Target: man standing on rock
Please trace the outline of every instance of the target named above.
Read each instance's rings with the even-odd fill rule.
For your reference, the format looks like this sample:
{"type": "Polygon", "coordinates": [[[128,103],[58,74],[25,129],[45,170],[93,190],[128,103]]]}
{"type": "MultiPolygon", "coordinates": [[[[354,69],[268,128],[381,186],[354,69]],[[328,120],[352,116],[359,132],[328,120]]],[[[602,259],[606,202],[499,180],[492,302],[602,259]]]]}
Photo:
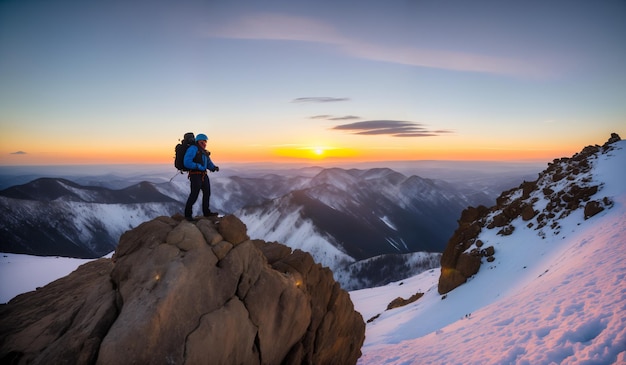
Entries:
{"type": "Polygon", "coordinates": [[[184,157],[184,166],[190,170],[188,177],[190,181],[190,193],[186,203],[184,214],[187,221],[193,221],[192,214],[192,208],[198,197],[201,190],[203,194],[202,201],[202,212],[205,217],[215,216],[219,213],[209,211],[210,190],[210,183],[207,173],[207,169],[213,172],[219,171],[219,167],[215,165],[210,158],[210,152],[206,150],[208,138],[205,134],[198,134],[195,138],[196,143],[188,148],[184,157]]]}

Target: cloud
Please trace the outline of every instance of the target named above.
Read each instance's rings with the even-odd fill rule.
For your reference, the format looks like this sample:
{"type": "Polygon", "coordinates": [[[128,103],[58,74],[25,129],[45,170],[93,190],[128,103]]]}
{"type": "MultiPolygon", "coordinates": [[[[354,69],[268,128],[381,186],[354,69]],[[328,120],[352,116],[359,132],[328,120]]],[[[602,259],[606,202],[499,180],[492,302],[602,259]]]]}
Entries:
{"type": "Polygon", "coordinates": [[[291,101],[294,103],[319,103],[338,102],[349,101],[350,99],[351,98],[341,97],[340,98],[334,97],[301,97],[293,100],[291,101]]]}
{"type": "Polygon", "coordinates": [[[442,134],[451,133],[451,131],[443,130],[431,130],[425,127],[424,124],[406,121],[386,120],[371,120],[367,121],[357,122],[348,124],[338,125],[332,128],[334,130],[339,130],[348,131],[353,134],[362,135],[388,135],[396,137],[425,137],[438,136],[442,134]]]}
{"type": "Polygon", "coordinates": [[[361,118],[357,116],[349,115],[338,117],[337,117],[330,115],[314,115],[316,116],[311,116],[310,119],[322,119],[334,121],[340,121],[361,119],[361,118]]]}
{"type": "Polygon", "coordinates": [[[214,23],[206,26],[203,35],[214,38],[292,41],[300,41],[332,45],[339,52],[351,57],[414,66],[461,71],[545,78],[562,72],[562,68],[553,61],[539,58],[529,59],[530,55],[523,59],[489,55],[473,52],[429,49],[410,44],[392,46],[347,36],[338,31],[333,25],[315,18],[283,14],[265,13],[257,13],[252,15],[242,16],[224,25],[214,23]]]}
{"type": "Polygon", "coordinates": [[[211,24],[207,30],[207,35],[215,37],[238,39],[279,40],[304,41],[327,43],[332,43],[341,42],[342,37],[337,32],[334,27],[330,25],[312,18],[299,16],[263,12],[254,14],[241,16],[237,19],[229,21],[226,25],[220,26],[215,23],[211,24]]]}
{"type": "Polygon", "coordinates": [[[328,118],[328,120],[337,121],[346,120],[350,120],[361,119],[361,118],[357,116],[347,115],[348,116],[336,117],[332,117],[328,118]]]}
{"type": "Polygon", "coordinates": [[[23,151],[18,151],[14,152],[10,153],[10,154],[15,155],[26,155],[27,153],[23,151]]]}

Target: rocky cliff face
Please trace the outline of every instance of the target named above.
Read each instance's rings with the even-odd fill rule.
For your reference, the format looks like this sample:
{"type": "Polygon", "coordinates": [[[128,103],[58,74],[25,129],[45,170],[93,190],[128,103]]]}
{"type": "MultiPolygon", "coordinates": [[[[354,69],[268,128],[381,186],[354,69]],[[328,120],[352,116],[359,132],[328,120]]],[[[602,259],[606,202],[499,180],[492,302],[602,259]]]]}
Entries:
{"type": "Polygon", "coordinates": [[[496,205],[490,208],[482,206],[468,208],[463,211],[456,230],[448,242],[441,259],[441,273],[438,286],[439,293],[444,294],[465,283],[468,278],[477,273],[484,259],[489,262],[494,261],[495,247],[483,247],[483,242],[478,238],[481,231],[495,229],[498,235],[510,235],[515,227],[510,223],[520,218],[528,227],[537,230],[538,237],[544,237],[548,232],[558,235],[560,230],[559,220],[575,212],[584,215],[585,220],[614,204],[608,197],[595,197],[601,186],[593,180],[590,170],[598,154],[608,153],[612,148],[612,144],[622,139],[614,132],[603,146],[588,146],[570,158],[556,159],[541,173],[536,181],[522,183],[519,187],[504,192],[496,199],[496,205]]]}
{"type": "Polygon", "coordinates": [[[309,254],[280,244],[248,239],[245,224],[233,215],[214,221],[204,219],[191,223],[175,216],[155,218],[124,234],[112,259],[100,259],[84,265],[71,274],[33,292],[22,294],[0,308],[0,363],[157,364],[323,364],[327,363],[354,364],[358,360],[366,326],[360,314],[355,311],[349,296],[334,280],[331,271],[315,263],[309,254]]]}

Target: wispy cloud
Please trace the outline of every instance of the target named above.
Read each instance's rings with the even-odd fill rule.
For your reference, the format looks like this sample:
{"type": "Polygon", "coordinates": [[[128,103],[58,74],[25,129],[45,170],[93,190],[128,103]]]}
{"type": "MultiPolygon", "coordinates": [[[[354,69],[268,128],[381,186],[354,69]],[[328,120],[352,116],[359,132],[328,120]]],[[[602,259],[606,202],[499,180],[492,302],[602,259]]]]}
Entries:
{"type": "Polygon", "coordinates": [[[17,152],[13,152],[9,154],[16,155],[25,155],[28,153],[24,151],[15,151],[17,152]]]}
{"type": "Polygon", "coordinates": [[[512,75],[516,76],[547,77],[558,73],[562,68],[547,60],[526,58],[522,59],[503,57],[460,51],[426,49],[411,45],[395,46],[380,44],[343,35],[332,25],[314,18],[282,14],[266,13],[259,13],[240,17],[223,26],[212,24],[205,31],[206,36],[218,38],[268,40],[301,41],[334,45],[338,51],[352,57],[414,66],[464,71],[512,75]]]}
{"type": "Polygon", "coordinates": [[[361,119],[361,118],[357,116],[348,115],[346,116],[336,117],[332,117],[328,118],[328,120],[337,121],[348,120],[352,120],[361,119]]]}
{"type": "Polygon", "coordinates": [[[351,98],[341,97],[301,97],[293,100],[291,101],[294,103],[321,103],[338,102],[349,101],[350,99],[351,98]]]}
{"type": "Polygon", "coordinates": [[[437,136],[453,132],[446,130],[433,130],[426,128],[424,124],[406,121],[386,120],[371,120],[367,121],[357,122],[348,124],[338,125],[332,128],[334,130],[348,131],[354,134],[363,135],[388,135],[396,137],[426,137],[437,136]]]}
{"type": "Polygon", "coordinates": [[[312,119],[328,119],[332,117],[331,115],[315,115],[308,118],[312,119]]]}
{"type": "Polygon", "coordinates": [[[341,121],[352,120],[361,119],[360,117],[351,115],[341,116],[338,117],[330,115],[314,115],[316,116],[311,116],[310,119],[321,119],[335,121],[341,121]]]}

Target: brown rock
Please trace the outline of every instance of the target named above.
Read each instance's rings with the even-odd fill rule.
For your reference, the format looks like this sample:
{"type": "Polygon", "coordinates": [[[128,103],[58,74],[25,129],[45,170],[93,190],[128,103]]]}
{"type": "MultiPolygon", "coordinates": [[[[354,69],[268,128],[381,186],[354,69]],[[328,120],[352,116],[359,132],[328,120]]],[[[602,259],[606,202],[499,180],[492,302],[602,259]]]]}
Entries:
{"type": "Polygon", "coordinates": [[[438,290],[439,294],[445,294],[449,292],[467,281],[467,278],[456,269],[454,268],[443,268],[442,266],[441,273],[439,279],[438,286],[438,290]]]}
{"type": "Polygon", "coordinates": [[[499,230],[497,234],[499,235],[506,236],[510,235],[514,232],[515,228],[513,225],[508,225],[499,230]]]}
{"type": "Polygon", "coordinates": [[[227,241],[221,241],[212,246],[212,248],[213,252],[219,260],[222,260],[234,246],[229,242],[227,241]]]}
{"type": "Polygon", "coordinates": [[[621,140],[621,137],[616,133],[611,133],[610,137],[606,143],[605,142],[605,146],[619,141],[621,140]]]}
{"type": "Polygon", "coordinates": [[[482,206],[474,207],[469,207],[463,210],[461,214],[461,217],[460,222],[471,223],[485,216],[488,212],[488,208],[485,208],[487,207],[480,205],[482,206]]]}
{"type": "Polygon", "coordinates": [[[220,221],[217,235],[211,221],[191,223],[186,221],[160,217],[123,234],[114,260],[102,259],[82,266],[76,272],[37,291],[21,295],[0,308],[0,363],[15,363],[147,364],[154,363],[192,364],[206,362],[232,364],[331,363],[356,364],[364,338],[365,325],[360,314],[355,311],[349,296],[333,279],[332,272],[315,263],[309,254],[270,244],[274,268],[270,266],[262,252],[263,242],[249,240],[235,218],[220,221]],[[237,245],[224,240],[211,244],[218,236],[239,241],[237,245]]]}
{"type": "Polygon", "coordinates": [[[71,363],[87,364],[94,363],[101,342],[117,315],[117,309],[115,303],[115,294],[109,275],[113,267],[112,259],[100,259],[83,265],[66,277],[59,279],[36,291],[19,295],[5,305],[0,305],[0,363],[5,364],[31,363],[46,364],[71,363]]]}
{"type": "Polygon", "coordinates": [[[461,274],[468,278],[477,273],[480,267],[481,261],[480,256],[476,256],[464,253],[460,255],[456,268],[461,274]]]}
{"type": "Polygon", "coordinates": [[[247,229],[244,223],[235,216],[233,215],[227,215],[219,220],[218,229],[219,233],[223,236],[224,240],[231,242],[233,245],[237,245],[244,241],[249,240],[247,233],[247,229]]]}
{"type": "Polygon", "coordinates": [[[522,209],[521,216],[524,221],[528,221],[534,218],[538,212],[534,210],[532,205],[527,205],[522,209]]]}
{"type": "Polygon", "coordinates": [[[210,220],[206,219],[201,219],[196,225],[197,227],[203,235],[206,242],[210,245],[214,245],[218,243],[223,241],[224,239],[219,233],[215,227],[215,225],[210,220]]]}
{"type": "Polygon", "coordinates": [[[510,221],[510,219],[504,214],[502,213],[495,216],[494,217],[492,221],[488,227],[490,229],[496,227],[501,227],[507,225],[510,221]]]}
{"type": "Polygon", "coordinates": [[[584,212],[584,218],[587,219],[599,213],[604,210],[604,208],[599,201],[590,201],[585,205],[584,212]]]}
{"type": "Polygon", "coordinates": [[[481,256],[485,257],[492,256],[495,254],[495,250],[493,246],[489,246],[481,251],[481,256]]]}
{"type": "Polygon", "coordinates": [[[424,295],[424,293],[420,293],[418,292],[407,299],[401,298],[403,297],[398,297],[390,302],[385,310],[389,310],[407,305],[416,301],[424,295]]]}
{"type": "Polygon", "coordinates": [[[522,190],[522,199],[527,199],[530,195],[530,193],[537,189],[537,181],[528,182],[524,181],[521,186],[522,190]]]}

